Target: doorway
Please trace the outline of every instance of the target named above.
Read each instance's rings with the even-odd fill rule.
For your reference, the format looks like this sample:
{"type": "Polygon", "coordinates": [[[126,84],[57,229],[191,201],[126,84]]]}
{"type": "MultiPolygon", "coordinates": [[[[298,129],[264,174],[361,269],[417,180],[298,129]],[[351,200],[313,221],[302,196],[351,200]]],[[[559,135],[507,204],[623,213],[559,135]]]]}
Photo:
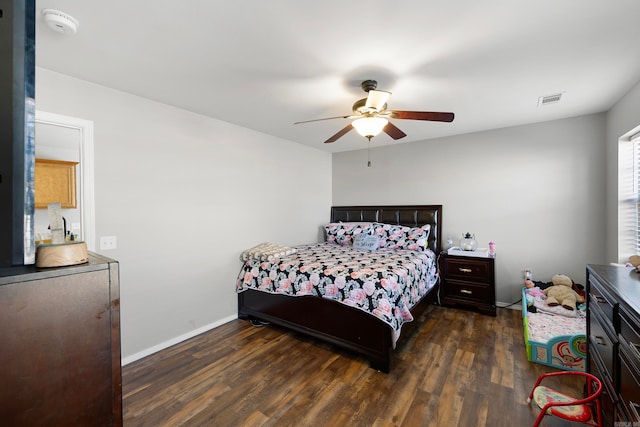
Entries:
{"type": "MultiPolygon", "coordinates": [[[[68,229],[86,243],[89,251],[95,251],[95,217],[93,125],[92,121],[37,110],[35,119],[36,127],[35,133],[36,147],[36,157],[42,157],[57,160],[65,160],[78,162],[76,173],[77,179],[77,208],[66,210],[63,214],[68,221],[68,229]]],[[[37,209],[35,213],[35,233],[37,234],[47,227],[48,221],[47,210],[37,209]]]]}

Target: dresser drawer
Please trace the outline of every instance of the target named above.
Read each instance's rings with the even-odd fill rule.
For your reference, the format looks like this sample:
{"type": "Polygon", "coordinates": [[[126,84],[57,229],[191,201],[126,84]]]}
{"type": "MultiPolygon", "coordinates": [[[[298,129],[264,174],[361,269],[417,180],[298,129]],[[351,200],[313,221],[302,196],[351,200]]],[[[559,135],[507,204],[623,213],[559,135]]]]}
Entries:
{"type": "Polygon", "coordinates": [[[589,305],[592,307],[597,307],[608,321],[615,327],[614,319],[616,304],[615,300],[605,291],[603,286],[598,281],[595,277],[591,276],[589,278],[589,305]]]}
{"type": "Polygon", "coordinates": [[[599,316],[596,312],[592,311],[589,320],[589,346],[598,356],[606,371],[612,376],[615,374],[615,360],[617,352],[617,347],[618,343],[616,338],[609,335],[603,325],[604,320],[599,318],[599,316]]]}
{"type": "Polygon", "coordinates": [[[495,292],[492,286],[477,283],[454,280],[447,281],[446,294],[447,297],[476,302],[488,304],[493,304],[495,292]]]}
{"type": "Polygon", "coordinates": [[[625,345],[621,345],[620,358],[620,390],[619,388],[620,399],[627,414],[632,422],[640,422],[640,375],[638,363],[640,363],[638,355],[630,354],[629,348],[625,345]]]}
{"type": "Polygon", "coordinates": [[[487,259],[476,259],[478,260],[464,258],[448,257],[444,265],[444,273],[447,278],[452,279],[457,279],[482,283],[488,283],[492,282],[493,268],[491,260],[487,259]]]}
{"type": "MultiPolygon", "coordinates": [[[[629,313],[622,307],[620,310],[620,337],[630,349],[633,352],[640,358],[640,321],[633,315],[629,313]]],[[[640,360],[639,360],[637,365],[640,365],[640,360]]]]}
{"type": "Polygon", "coordinates": [[[618,394],[615,389],[613,382],[606,371],[601,365],[601,363],[597,356],[590,349],[588,357],[591,359],[591,373],[593,374],[601,380],[603,384],[603,391],[601,395],[601,404],[603,409],[604,425],[611,426],[614,424],[614,414],[621,411],[618,409],[621,405],[618,399],[618,394]]]}

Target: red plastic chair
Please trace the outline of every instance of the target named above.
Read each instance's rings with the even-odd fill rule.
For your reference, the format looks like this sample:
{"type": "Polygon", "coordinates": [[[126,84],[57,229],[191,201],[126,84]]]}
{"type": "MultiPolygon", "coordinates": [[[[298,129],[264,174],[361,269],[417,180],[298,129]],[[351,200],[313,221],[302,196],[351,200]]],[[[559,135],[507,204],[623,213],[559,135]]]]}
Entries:
{"type": "Polygon", "coordinates": [[[569,371],[563,371],[543,374],[539,377],[530,394],[527,400],[528,404],[533,400],[541,409],[533,427],[538,427],[545,415],[552,415],[566,420],[583,423],[592,426],[602,426],[602,422],[600,398],[602,391],[602,383],[598,378],[591,374],[583,372],[569,371]],[[578,399],[540,384],[545,377],[563,376],[564,375],[577,375],[585,377],[587,384],[587,397],[578,399]]]}

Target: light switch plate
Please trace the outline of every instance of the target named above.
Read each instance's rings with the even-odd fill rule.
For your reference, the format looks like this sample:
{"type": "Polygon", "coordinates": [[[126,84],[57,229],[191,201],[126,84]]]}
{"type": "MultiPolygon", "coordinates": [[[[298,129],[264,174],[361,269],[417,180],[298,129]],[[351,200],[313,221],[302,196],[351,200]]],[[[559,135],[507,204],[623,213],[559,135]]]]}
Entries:
{"type": "Polygon", "coordinates": [[[100,238],[100,249],[103,250],[109,250],[116,249],[116,236],[103,236],[101,237],[100,238]]]}

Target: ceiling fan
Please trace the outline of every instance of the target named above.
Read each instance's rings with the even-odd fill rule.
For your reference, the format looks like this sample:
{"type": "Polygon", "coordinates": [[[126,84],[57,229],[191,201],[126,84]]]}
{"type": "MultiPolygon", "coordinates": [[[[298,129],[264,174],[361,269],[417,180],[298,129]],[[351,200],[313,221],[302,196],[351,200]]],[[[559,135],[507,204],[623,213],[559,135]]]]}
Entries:
{"type": "Polygon", "coordinates": [[[387,102],[392,92],[376,90],[378,83],[374,80],[366,80],[361,83],[362,89],[369,94],[366,98],[360,99],[353,104],[353,114],[326,118],[295,122],[297,124],[336,119],[357,119],[329,138],[323,143],[331,143],[348,133],[351,129],[355,128],[359,134],[370,140],[383,131],[395,140],[405,137],[405,133],[389,121],[389,119],[400,119],[447,122],[452,122],[454,118],[454,113],[446,112],[407,111],[399,110],[387,110],[387,102]]]}

